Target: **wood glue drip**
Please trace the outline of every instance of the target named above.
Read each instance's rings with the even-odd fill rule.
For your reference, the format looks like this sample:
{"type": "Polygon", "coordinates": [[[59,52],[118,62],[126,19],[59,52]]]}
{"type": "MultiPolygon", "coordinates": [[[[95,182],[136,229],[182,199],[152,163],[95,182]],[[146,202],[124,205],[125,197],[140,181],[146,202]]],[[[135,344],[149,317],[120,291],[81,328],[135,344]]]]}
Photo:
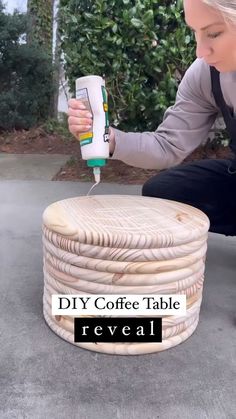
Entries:
{"type": "Polygon", "coordinates": [[[100,183],[100,167],[94,167],[93,169],[94,179],[95,177],[95,182],[90,189],[87,194],[87,196],[89,196],[91,192],[95,187],[96,186],[100,183]]]}

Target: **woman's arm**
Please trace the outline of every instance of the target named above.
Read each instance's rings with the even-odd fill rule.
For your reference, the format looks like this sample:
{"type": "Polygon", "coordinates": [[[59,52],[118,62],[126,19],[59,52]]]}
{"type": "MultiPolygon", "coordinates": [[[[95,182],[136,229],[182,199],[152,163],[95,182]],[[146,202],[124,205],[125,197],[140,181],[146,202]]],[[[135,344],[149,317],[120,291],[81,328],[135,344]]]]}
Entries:
{"type": "Polygon", "coordinates": [[[113,128],[111,130],[111,140],[110,151],[113,152],[112,159],[116,159],[121,160],[129,165],[149,169],[154,169],[161,170],[179,164],[188,155],[202,143],[206,140],[209,132],[216,118],[218,113],[211,90],[210,68],[203,60],[197,59],[186,72],[180,84],[177,94],[175,104],[166,111],[162,122],[155,132],[131,133],[126,133],[113,128]]]}

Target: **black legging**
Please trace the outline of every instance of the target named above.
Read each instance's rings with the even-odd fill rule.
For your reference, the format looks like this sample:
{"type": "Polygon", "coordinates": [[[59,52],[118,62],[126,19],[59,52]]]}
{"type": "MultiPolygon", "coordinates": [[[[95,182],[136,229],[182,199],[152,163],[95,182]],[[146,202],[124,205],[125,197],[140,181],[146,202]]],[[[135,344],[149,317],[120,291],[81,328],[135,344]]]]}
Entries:
{"type": "Polygon", "coordinates": [[[210,231],[221,234],[233,236],[236,235],[236,173],[229,173],[230,160],[220,159],[206,159],[187,164],[182,164],[178,166],[159,172],[159,174],[149,179],[143,186],[142,195],[147,196],[167,199],[185,203],[193,206],[203,211],[210,218],[210,231]]]}

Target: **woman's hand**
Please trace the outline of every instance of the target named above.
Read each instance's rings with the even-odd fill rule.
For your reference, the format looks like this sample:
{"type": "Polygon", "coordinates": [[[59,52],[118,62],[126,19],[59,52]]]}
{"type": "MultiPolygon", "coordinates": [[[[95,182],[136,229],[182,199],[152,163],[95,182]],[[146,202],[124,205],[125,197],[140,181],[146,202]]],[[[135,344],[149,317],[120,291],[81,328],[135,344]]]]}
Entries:
{"type": "MultiPolygon", "coordinates": [[[[91,128],[92,124],[92,115],[86,108],[82,102],[76,99],[70,99],[68,102],[68,128],[72,135],[79,139],[79,134],[86,132],[91,128]]],[[[113,128],[109,126],[109,148],[110,154],[113,154],[115,147],[115,136],[113,128]]]]}
{"type": "Polygon", "coordinates": [[[92,115],[86,108],[82,102],[76,99],[70,99],[68,102],[68,117],[69,115],[68,122],[68,127],[70,132],[78,139],[79,139],[79,134],[87,131],[91,128],[92,122],[92,115]]]}

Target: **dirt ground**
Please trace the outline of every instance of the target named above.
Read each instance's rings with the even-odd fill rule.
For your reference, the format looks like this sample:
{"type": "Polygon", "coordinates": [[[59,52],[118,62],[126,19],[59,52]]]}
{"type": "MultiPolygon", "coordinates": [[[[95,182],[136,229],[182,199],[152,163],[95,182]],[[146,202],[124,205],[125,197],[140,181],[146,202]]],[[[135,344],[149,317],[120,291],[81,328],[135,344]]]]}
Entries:
{"type": "MultiPolygon", "coordinates": [[[[85,161],[81,157],[79,144],[72,136],[59,133],[48,133],[43,126],[26,131],[15,131],[8,133],[4,132],[0,133],[0,152],[27,154],[25,153],[50,154],[67,154],[72,156],[69,160],[54,177],[53,180],[83,181],[93,181],[91,168],[88,168],[85,161]]],[[[103,182],[113,182],[127,184],[143,184],[149,178],[158,172],[155,170],[146,170],[129,166],[119,161],[109,160],[107,165],[102,169],[102,178],[103,182]]],[[[183,163],[199,159],[212,158],[226,158],[230,156],[230,152],[228,147],[218,146],[211,146],[207,145],[194,151],[183,163]]]]}

